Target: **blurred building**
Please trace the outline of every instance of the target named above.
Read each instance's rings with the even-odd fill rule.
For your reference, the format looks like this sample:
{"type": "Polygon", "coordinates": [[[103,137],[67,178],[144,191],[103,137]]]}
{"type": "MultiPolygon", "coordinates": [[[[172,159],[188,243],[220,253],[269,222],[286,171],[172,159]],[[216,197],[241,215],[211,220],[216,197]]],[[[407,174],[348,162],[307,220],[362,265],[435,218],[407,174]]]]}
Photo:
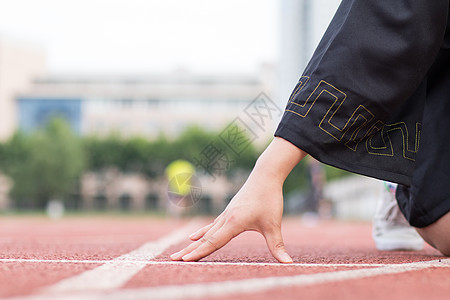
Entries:
{"type": "Polygon", "coordinates": [[[381,197],[381,193],[383,186],[382,181],[364,176],[358,175],[351,175],[328,183],[324,190],[324,197],[332,202],[333,216],[339,219],[346,220],[364,220],[369,221],[373,218],[378,199],[381,197]]]}
{"type": "MultiPolygon", "coordinates": [[[[5,140],[11,136],[17,127],[17,114],[16,97],[19,92],[27,88],[31,85],[32,79],[45,73],[45,53],[38,47],[25,42],[7,37],[0,36],[0,141],[5,140]]],[[[6,177],[0,173],[0,210],[8,209],[10,203],[8,195],[12,182],[6,177]]]]}
{"type": "MultiPolygon", "coordinates": [[[[232,121],[263,91],[282,109],[341,0],[280,0],[280,57],[277,66],[265,65],[256,74],[195,74],[182,70],[160,74],[138,75],[90,75],[64,74],[50,75],[45,73],[45,57],[42,52],[29,45],[0,40],[0,139],[6,139],[18,128],[31,131],[43,125],[54,116],[60,116],[67,120],[75,131],[82,135],[105,135],[116,132],[126,136],[139,135],[151,138],[161,134],[176,135],[193,123],[211,130],[222,130],[232,121]]],[[[81,192],[85,202],[79,206],[90,208],[111,208],[134,209],[151,208],[162,205],[166,187],[162,182],[151,183],[138,174],[121,174],[112,170],[102,174],[85,174],[82,180],[81,192]]],[[[205,191],[206,202],[217,208],[221,207],[226,191],[214,194],[228,183],[217,184],[211,191],[205,191]]],[[[267,130],[267,137],[272,136],[273,130],[267,130]]],[[[7,187],[7,180],[1,186],[7,187]]],[[[278,121],[274,120],[273,129],[278,121]]],[[[258,140],[266,143],[265,138],[258,140]]]]}
{"type": "MultiPolygon", "coordinates": [[[[76,209],[101,210],[165,211],[169,212],[175,208],[176,210],[176,205],[168,200],[168,180],[164,178],[160,178],[156,180],[150,180],[142,174],[134,173],[124,173],[114,168],[110,168],[101,172],[88,172],[84,174],[81,180],[81,198],[77,200],[82,202],[76,203],[71,203],[72,207],[76,209]]],[[[217,176],[215,180],[203,176],[199,176],[199,187],[201,192],[194,207],[180,208],[185,214],[192,210],[196,213],[220,213],[234,194],[239,190],[242,182],[242,178],[237,178],[233,181],[228,180],[223,176],[217,176]]]]}
{"type": "Polygon", "coordinates": [[[0,140],[4,140],[11,136],[18,124],[17,114],[16,97],[19,92],[29,88],[33,79],[41,75],[45,74],[46,67],[45,60],[45,53],[37,46],[10,38],[0,36],[0,140]]]}
{"type": "MultiPolygon", "coordinates": [[[[17,128],[30,132],[46,124],[52,117],[57,116],[64,118],[76,132],[82,135],[107,135],[113,132],[126,136],[138,135],[151,138],[163,133],[169,136],[177,135],[189,125],[196,124],[211,130],[221,131],[237,117],[263,92],[270,97],[274,87],[274,68],[270,65],[263,65],[257,74],[193,74],[185,70],[179,70],[162,74],[142,75],[53,75],[45,74],[45,55],[30,45],[2,41],[0,46],[0,139],[7,139],[17,128]]],[[[83,175],[80,188],[81,194],[73,208],[106,209],[162,209],[166,202],[167,185],[160,180],[151,183],[140,174],[123,174],[111,169],[98,174],[90,173],[83,175]]],[[[212,190],[204,192],[204,206],[208,210],[222,208],[222,203],[230,184],[217,180],[212,190]]],[[[0,174],[0,209],[7,209],[9,205],[8,193],[12,183],[5,177],[0,174]]],[[[272,136],[272,130],[266,130],[267,137],[272,136]]],[[[263,137],[259,140],[265,143],[268,140],[263,137]]]]}
{"type": "Polygon", "coordinates": [[[75,131],[83,135],[95,134],[100,136],[115,132],[126,136],[135,135],[154,137],[162,133],[173,135],[180,134],[188,125],[195,124],[213,130],[220,130],[235,118],[253,100],[262,92],[271,95],[273,88],[273,81],[270,77],[273,67],[265,65],[258,74],[224,74],[200,75],[183,71],[143,76],[96,76],[58,75],[39,77],[27,89],[23,89],[17,96],[19,127],[26,131],[36,129],[53,116],[60,116],[66,119],[75,131]]]}
{"type": "MultiPolygon", "coordinates": [[[[258,74],[226,74],[200,75],[182,71],[142,76],[113,76],[49,75],[36,77],[31,84],[16,94],[18,125],[23,131],[32,131],[46,124],[49,119],[55,116],[65,118],[76,132],[82,135],[91,135],[104,136],[114,132],[124,136],[144,136],[151,139],[162,133],[172,137],[182,132],[188,126],[194,124],[213,130],[222,131],[237,117],[263,92],[267,95],[271,95],[273,88],[273,67],[265,64],[258,74]]],[[[167,205],[167,183],[162,178],[151,181],[142,174],[126,174],[113,169],[95,173],[90,172],[83,175],[80,184],[80,195],[70,201],[71,208],[76,209],[165,210],[167,205]]],[[[220,211],[228,194],[236,190],[235,185],[219,177],[209,188],[204,190],[197,208],[205,212],[220,211]]],[[[266,130],[267,138],[260,137],[259,142],[266,143],[273,130],[266,130]]],[[[258,124],[247,123],[248,126],[258,126],[258,124]]]]}

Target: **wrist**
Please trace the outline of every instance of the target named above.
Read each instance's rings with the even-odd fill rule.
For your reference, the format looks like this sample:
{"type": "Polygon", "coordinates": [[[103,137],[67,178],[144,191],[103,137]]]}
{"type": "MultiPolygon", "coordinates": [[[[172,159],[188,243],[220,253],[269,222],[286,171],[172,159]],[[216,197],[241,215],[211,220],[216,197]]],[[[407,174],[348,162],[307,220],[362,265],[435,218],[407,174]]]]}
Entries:
{"type": "Polygon", "coordinates": [[[254,172],[262,175],[266,175],[278,182],[283,183],[286,178],[292,170],[292,169],[308,154],[291,143],[279,137],[275,137],[271,143],[261,155],[257,161],[254,168],[254,172]]]}

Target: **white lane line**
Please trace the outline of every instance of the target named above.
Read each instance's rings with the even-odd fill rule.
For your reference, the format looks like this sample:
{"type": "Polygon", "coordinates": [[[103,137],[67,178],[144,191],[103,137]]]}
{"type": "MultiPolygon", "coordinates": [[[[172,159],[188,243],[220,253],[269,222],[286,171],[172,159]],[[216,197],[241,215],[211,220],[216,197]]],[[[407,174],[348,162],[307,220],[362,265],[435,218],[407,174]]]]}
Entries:
{"type": "Polygon", "coordinates": [[[103,264],[109,261],[110,260],[84,260],[56,259],[0,259],[0,262],[9,263],[70,263],[91,264],[103,264]]]}
{"type": "Polygon", "coordinates": [[[376,268],[341,271],[313,274],[277,277],[259,278],[209,283],[184,285],[180,286],[170,286],[129,290],[123,290],[101,295],[96,295],[91,299],[108,300],[117,299],[124,300],[131,299],[135,300],[144,299],[182,299],[208,297],[222,297],[262,292],[274,289],[293,287],[307,286],[324,283],[334,282],[371,277],[390,274],[395,274],[424,269],[428,268],[432,265],[446,264],[450,266],[450,259],[428,262],[409,263],[393,266],[388,266],[376,268]]]}
{"type": "MultiPolygon", "coordinates": [[[[397,266],[403,265],[405,263],[395,263],[391,264],[383,263],[294,263],[290,264],[272,263],[250,262],[192,262],[170,261],[145,261],[146,265],[165,265],[184,266],[188,265],[193,266],[233,266],[256,267],[277,267],[281,268],[294,267],[374,267],[397,266]]],[[[71,260],[63,259],[59,260],[49,259],[0,259],[0,262],[13,263],[65,263],[88,264],[103,264],[109,262],[109,260],[71,260]]],[[[437,260],[428,262],[426,261],[420,261],[420,263],[429,264],[430,267],[450,267],[450,264],[442,263],[437,260]]],[[[121,262],[133,263],[140,262],[144,262],[141,260],[133,260],[130,259],[126,260],[121,260],[121,262]]]]}
{"type": "MultiPolygon", "coordinates": [[[[170,261],[150,261],[147,265],[172,265],[181,266],[185,265],[198,266],[234,266],[257,267],[278,267],[282,268],[295,267],[374,267],[397,266],[404,265],[404,263],[391,264],[373,263],[300,263],[284,264],[278,263],[238,262],[192,262],[170,261]]],[[[442,263],[438,260],[434,261],[430,261],[429,264],[430,267],[450,267],[450,263],[448,264],[442,263]]],[[[427,263],[427,261],[420,261],[420,263],[427,263]]]]}
{"type": "Polygon", "coordinates": [[[428,268],[434,264],[450,264],[450,259],[425,263],[411,263],[394,266],[388,266],[376,268],[341,271],[322,273],[278,277],[258,278],[200,284],[194,284],[178,286],[170,286],[129,290],[123,290],[93,298],[101,300],[111,300],[115,299],[126,300],[131,299],[135,300],[144,299],[178,299],[223,297],[263,292],[270,290],[291,287],[311,286],[317,284],[343,281],[347,280],[358,279],[390,274],[395,274],[424,269],[428,268]]]}
{"type": "MultiPolygon", "coordinates": [[[[120,300],[159,299],[179,299],[225,297],[264,292],[271,290],[293,287],[309,286],[319,284],[359,279],[391,274],[397,274],[411,271],[415,271],[441,265],[450,266],[450,258],[426,262],[420,262],[392,265],[375,268],[371,268],[351,270],[289,276],[258,278],[207,283],[167,286],[148,288],[118,290],[100,293],[98,292],[69,294],[59,294],[57,299],[64,300],[80,299],[89,300],[112,300],[116,299],[120,300]]],[[[46,299],[44,294],[36,296],[26,297],[19,299],[30,300],[46,299]]]]}
{"type": "Polygon", "coordinates": [[[76,276],[65,279],[45,289],[44,293],[66,293],[82,291],[105,291],[121,287],[124,284],[143,268],[145,267],[149,260],[153,259],[171,246],[176,244],[186,239],[187,235],[199,227],[199,224],[192,223],[156,241],[147,243],[135,250],[109,261],[103,262],[104,264],[91,270],[82,273],[76,276]]]}
{"type": "MultiPolygon", "coordinates": [[[[293,267],[365,267],[377,267],[391,265],[400,265],[398,264],[386,264],[376,263],[372,264],[368,263],[294,263],[290,264],[272,263],[248,262],[193,262],[171,261],[146,261],[146,265],[163,265],[184,266],[188,265],[193,266],[232,266],[255,267],[276,267],[280,268],[293,267]]],[[[103,264],[109,262],[109,260],[69,260],[63,259],[59,260],[51,259],[0,259],[0,263],[49,263],[56,264],[60,263],[75,264],[103,264]]],[[[126,262],[131,263],[142,262],[140,259],[139,261],[133,260],[121,260],[121,262],[126,262]]]]}

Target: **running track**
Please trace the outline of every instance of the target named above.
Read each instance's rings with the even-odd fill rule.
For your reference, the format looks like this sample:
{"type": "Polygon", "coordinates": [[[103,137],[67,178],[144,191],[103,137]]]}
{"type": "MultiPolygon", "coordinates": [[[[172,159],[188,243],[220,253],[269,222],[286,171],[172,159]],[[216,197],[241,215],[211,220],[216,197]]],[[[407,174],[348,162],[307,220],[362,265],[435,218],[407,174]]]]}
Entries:
{"type": "Polygon", "coordinates": [[[53,221],[42,218],[16,218],[8,217],[0,220],[0,298],[7,299],[192,299],[381,299],[450,299],[450,261],[428,246],[421,252],[382,252],[375,250],[371,237],[371,224],[356,222],[322,221],[314,226],[303,223],[297,218],[286,218],[283,224],[283,232],[288,251],[294,259],[294,264],[282,265],[275,262],[267,251],[263,238],[255,233],[245,233],[211,256],[197,263],[170,262],[169,255],[188,244],[186,236],[209,221],[204,219],[178,221],[162,219],[119,217],[80,217],[53,221]]]}

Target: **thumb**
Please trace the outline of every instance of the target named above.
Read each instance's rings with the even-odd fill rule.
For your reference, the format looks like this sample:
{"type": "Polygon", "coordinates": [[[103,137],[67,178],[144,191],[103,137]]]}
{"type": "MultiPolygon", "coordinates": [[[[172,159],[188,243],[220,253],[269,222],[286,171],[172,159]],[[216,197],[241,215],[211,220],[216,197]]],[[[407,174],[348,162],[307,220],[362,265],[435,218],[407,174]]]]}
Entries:
{"type": "Polygon", "coordinates": [[[286,252],[282,236],[280,227],[278,227],[268,232],[264,232],[263,234],[265,238],[268,247],[273,257],[277,259],[279,262],[284,263],[292,263],[293,261],[289,254],[286,252]]]}

